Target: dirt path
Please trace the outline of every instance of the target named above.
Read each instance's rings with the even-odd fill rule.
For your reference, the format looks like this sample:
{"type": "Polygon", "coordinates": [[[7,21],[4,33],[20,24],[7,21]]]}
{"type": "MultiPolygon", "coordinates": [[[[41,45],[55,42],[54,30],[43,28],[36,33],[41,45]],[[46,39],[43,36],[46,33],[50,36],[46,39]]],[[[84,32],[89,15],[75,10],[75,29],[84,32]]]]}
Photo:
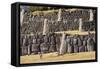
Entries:
{"type": "Polygon", "coordinates": [[[75,53],[69,54],[65,54],[61,56],[57,56],[57,53],[53,53],[43,54],[42,58],[41,60],[39,55],[31,55],[27,56],[29,55],[23,56],[20,57],[20,62],[21,64],[30,63],[37,63],[50,62],[64,61],[70,61],[83,60],[91,60],[95,59],[95,52],[83,52],[79,53],[75,53]]]}

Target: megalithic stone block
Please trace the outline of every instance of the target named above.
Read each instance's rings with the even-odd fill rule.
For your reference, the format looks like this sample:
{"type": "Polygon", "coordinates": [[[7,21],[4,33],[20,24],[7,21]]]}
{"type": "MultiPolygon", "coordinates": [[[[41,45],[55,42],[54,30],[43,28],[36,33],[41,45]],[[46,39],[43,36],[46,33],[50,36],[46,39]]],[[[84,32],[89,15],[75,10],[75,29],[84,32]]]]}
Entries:
{"type": "Polygon", "coordinates": [[[58,20],[56,21],[61,21],[61,9],[59,9],[58,12],[58,20]]]}
{"type": "Polygon", "coordinates": [[[47,19],[44,19],[44,23],[43,30],[43,35],[46,35],[47,31],[47,19]]]}
{"type": "Polygon", "coordinates": [[[89,21],[93,21],[93,11],[92,10],[88,11],[90,12],[90,16],[89,21]]]}
{"type": "Polygon", "coordinates": [[[62,36],[61,41],[60,50],[59,54],[64,54],[64,47],[65,49],[64,44],[65,39],[64,41],[65,37],[65,33],[63,33],[62,36]]]}
{"type": "Polygon", "coordinates": [[[22,9],[20,15],[20,21],[21,25],[22,25],[24,17],[24,9],[22,9]]]}
{"type": "Polygon", "coordinates": [[[80,18],[79,21],[79,30],[81,33],[82,29],[82,18],[80,18]]]}

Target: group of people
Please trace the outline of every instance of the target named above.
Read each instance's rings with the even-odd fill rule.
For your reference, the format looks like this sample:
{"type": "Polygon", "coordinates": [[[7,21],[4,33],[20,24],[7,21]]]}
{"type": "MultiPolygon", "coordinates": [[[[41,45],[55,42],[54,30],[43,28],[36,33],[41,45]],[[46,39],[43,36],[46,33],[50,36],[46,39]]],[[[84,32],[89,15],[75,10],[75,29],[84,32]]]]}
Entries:
{"type": "MultiPolygon", "coordinates": [[[[26,35],[22,35],[20,39],[20,42],[21,46],[20,44],[21,48],[20,46],[21,51],[21,55],[25,55],[36,54],[40,54],[53,52],[57,52],[59,56],[60,52],[61,44],[61,41],[62,35],[60,34],[50,33],[45,35],[39,34],[26,35]]],[[[72,35],[74,36],[70,35],[66,35],[64,39],[64,47],[63,51],[65,51],[61,54],[68,53],[72,53],[85,52],[94,51],[95,49],[95,34],[91,34],[87,35],[72,35]]]]}

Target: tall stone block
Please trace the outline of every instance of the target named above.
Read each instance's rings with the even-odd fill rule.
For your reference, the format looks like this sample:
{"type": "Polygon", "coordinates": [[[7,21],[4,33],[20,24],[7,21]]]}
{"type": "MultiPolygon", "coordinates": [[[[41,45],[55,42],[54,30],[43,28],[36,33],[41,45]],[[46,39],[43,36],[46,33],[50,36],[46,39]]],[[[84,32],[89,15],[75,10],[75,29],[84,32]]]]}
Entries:
{"type": "Polygon", "coordinates": [[[80,18],[79,21],[79,30],[81,33],[82,29],[82,18],[80,18]]]}
{"type": "Polygon", "coordinates": [[[61,9],[59,9],[58,12],[58,20],[56,21],[61,21],[61,9]]]}
{"type": "Polygon", "coordinates": [[[47,19],[44,19],[43,31],[43,35],[46,35],[47,31],[47,19]]]}
{"type": "Polygon", "coordinates": [[[59,54],[64,54],[65,50],[64,52],[65,46],[64,44],[65,40],[65,33],[63,33],[62,36],[61,41],[60,50],[59,54]]]}
{"type": "Polygon", "coordinates": [[[90,16],[89,21],[93,21],[93,11],[92,10],[88,11],[90,12],[90,16]]]}
{"type": "Polygon", "coordinates": [[[24,9],[22,9],[20,15],[20,21],[21,25],[22,25],[24,17],[24,9]]]}

